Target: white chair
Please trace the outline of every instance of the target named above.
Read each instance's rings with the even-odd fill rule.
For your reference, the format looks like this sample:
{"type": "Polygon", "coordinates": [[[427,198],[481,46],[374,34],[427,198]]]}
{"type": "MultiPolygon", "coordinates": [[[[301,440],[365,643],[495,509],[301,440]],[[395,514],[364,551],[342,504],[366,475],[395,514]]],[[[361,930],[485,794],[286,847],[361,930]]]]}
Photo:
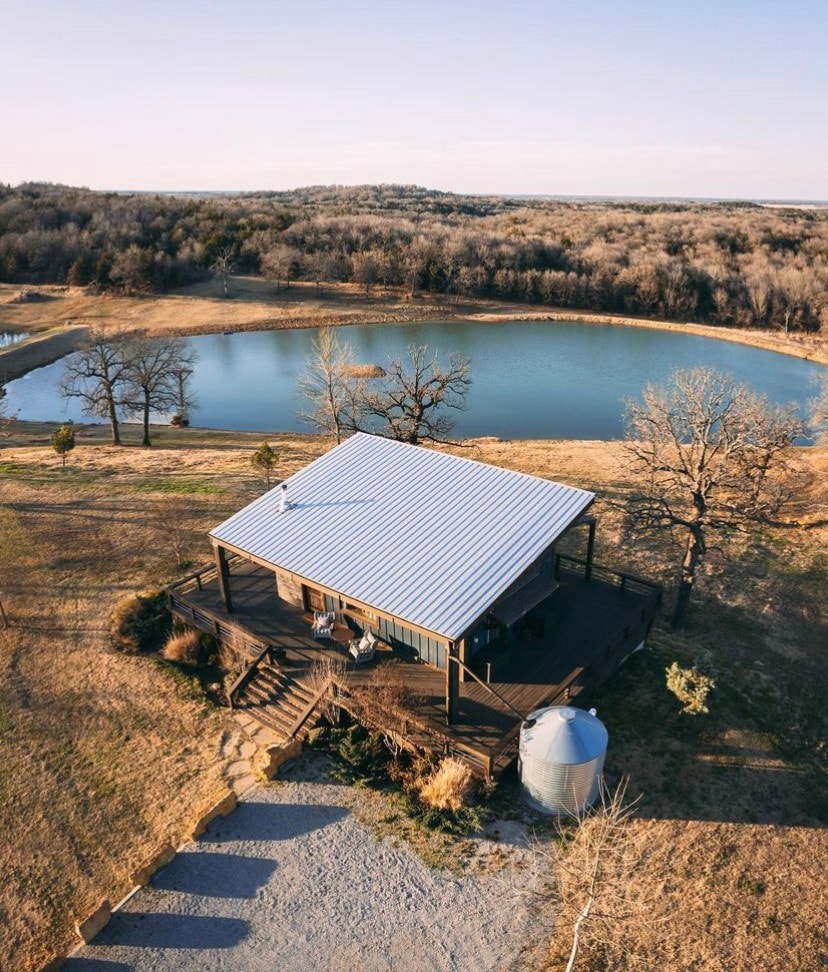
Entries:
{"type": "Polygon", "coordinates": [[[314,619],[312,627],[312,633],[314,638],[321,639],[328,639],[332,638],[333,629],[335,621],[335,612],[314,612],[314,619]]]}
{"type": "Polygon", "coordinates": [[[371,630],[366,630],[361,639],[352,639],[349,643],[349,654],[353,657],[356,664],[364,663],[373,660],[376,651],[376,647],[378,639],[371,630]]]}

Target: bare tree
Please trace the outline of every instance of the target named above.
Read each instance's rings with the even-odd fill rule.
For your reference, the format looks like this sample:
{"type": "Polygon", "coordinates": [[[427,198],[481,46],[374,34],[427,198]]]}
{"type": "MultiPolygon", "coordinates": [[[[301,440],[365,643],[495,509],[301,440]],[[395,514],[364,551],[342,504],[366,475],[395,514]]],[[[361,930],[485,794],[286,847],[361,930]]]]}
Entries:
{"type": "Polygon", "coordinates": [[[171,411],[179,406],[188,375],[192,373],[192,366],[195,360],[194,352],[184,340],[172,338],[154,339],[140,337],[131,339],[126,347],[125,357],[126,363],[125,378],[126,384],[123,401],[127,411],[141,416],[143,431],[142,446],[151,446],[149,427],[151,413],[171,411]]]}
{"type": "Polygon", "coordinates": [[[232,259],[229,250],[222,250],[214,260],[210,267],[210,271],[218,282],[222,289],[223,298],[228,298],[229,294],[228,283],[230,278],[236,271],[236,266],[232,259]]]}
{"type": "Polygon", "coordinates": [[[378,282],[380,275],[380,271],[378,262],[374,255],[370,253],[356,253],[352,259],[352,277],[355,282],[365,287],[365,296],[368,297],[372,287],[378,282]]]}
{"type": "Polygon", "coordinates": [[[12,422],[14,421],[14,417],[9,415],[7,404],[5,400],[7,392],[4,385],[0,384],[0,435],[8,436],[12,422]]]}
{"type": "Polygon", "coordinates": [[[312,354],[307,363],[307,370],[298,378],[298,388],[308,406],[299,416],[323,433],[333,435],[340,444],[344,432],[355,431],[361,423],[363,379],[352,371],[351,349],[348,342],[342,342],[336,329],[328,327],[321,329],[311,343],[312,354]]]}
{"type": "Polygon", "coordinates": [[[646,833],[634,826],[633,817],[637,801],[626,801],[626,781],[622,780],[614,791],[609,791],[602,783],[599,801],[576,820],[575,828],[567,817],[559,825],[556,849],[538,849],[542,869],[555,875],[545,893],[551,896],[557,910],[556,929],[563,950],[569,945],[566,972],[573,972],[579,957],[586,955],[592,967],[617,969],[633,963],[635,950],[655,923],[651,917],[656,886],[640,877],[646,863],[647,847],[646,833]]]}
{"type": "Polygon", "coordinates": [[[677,627],[683,623],[699,565],[708,550],[709,532],[743,529],[749,520],[775,515],[790,495],[789,448],[803,427],[793,408],[776,408],[727,375],[708,369],[676,370],[666,386],[646,386],[642,403],[627,403],[624,453],[633,471],[639,475],[639,490],[628,498],[627,508],[635,524],[642,528],[680,530],[685,539],[673,625],[677,627]]]}
{"type": "Polygon", "coordinates": [[[181,570],[189,565],[188,549],[194,539],[200,539],[200,535],[194,529],[194,520],[193,505],[189,497],[172,495],[167,495],[154,500],[146,511],[147,522],[153,534],[154,550],[166,547],[172,555],[176,569],[181,570]]]}
{"type": "Polygon", "coordinates": [[[266,278],[275,281],[277,292],[280,288],[280,284],[284,280],[286,289],[290,289],[290,281],[296,266],[301,256],[298,250],[283,244],[279,244],[266,252],[261,259],[261,268],[266,278]]]}
{"type": "Polygon", "coordinates": [[[122,403],[128,368],[125,339],[118,335],[108,335],[102,331],[93,331],[84,347],[76,354],[68,356],[59,387],[61,396],[80,399],[85,414],[106,417],[110,422],[113,445],[120,445],[118,409],[122,403]]]}
{"type": "Polygon", "coordinates": [[[365,413],[377,421],[381,432],[395,439],[413,444],[423,441],[445,441],[455,425],[445,413],[446,409],[463,410],[470,383],[470,362],[466,357],[450,354],[447,365],[442,365],[426,346],[412,346],[408,348],[407,358],[398,357],[391,360],[383,377],[375,387],[367,387],[363,397],[365,413]]]}
{"type": "Polygon", "coordinates": [[[828,437],[828,374],[823,374],[818,383],[818,393],[809,403],[811,412],[810,417],[811,429],[817,439],[821,441],[828,437]]]}

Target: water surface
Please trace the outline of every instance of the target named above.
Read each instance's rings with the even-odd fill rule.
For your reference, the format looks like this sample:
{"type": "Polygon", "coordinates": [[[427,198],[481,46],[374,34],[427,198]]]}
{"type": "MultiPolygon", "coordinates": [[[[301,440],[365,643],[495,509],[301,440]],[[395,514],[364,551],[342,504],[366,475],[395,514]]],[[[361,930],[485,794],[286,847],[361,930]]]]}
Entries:
{"type": "MultiPolygon", "coordinates": [[[[814,393],[813,378],[825,369],[804,360],[735,343],[671,331],[618,326],[552,322],[429,322],[416,324],[342,326],[339,337],[350,342],[357,362],[384,364],[390,355],[403,353],[409,344],[425,344],[445,355],[454,350],[470,358],[472,381],[466,412],[454,412],[457,436],[496,436],[506,438],[618,438],[623,434],[621,418],[626,398],[638,398],[645,383],[664,381],[676,367],[708,366],[727,372],[777,403],[796,402],[802,407],[814,393]]],[[[199,356],[193,382],[199,405],[191,412],[192,425],[250,431],[311,431],[297,416],[302,404],[296,392],[296,377],[305,369],[316,328],[198,336],[189,339],[199,356]]],[[[7,406],[23,419],[88,421],[75,401],[67,402],[58,397],[56,385],[64,366],[59,361],[9,384],[7,406]]]]}

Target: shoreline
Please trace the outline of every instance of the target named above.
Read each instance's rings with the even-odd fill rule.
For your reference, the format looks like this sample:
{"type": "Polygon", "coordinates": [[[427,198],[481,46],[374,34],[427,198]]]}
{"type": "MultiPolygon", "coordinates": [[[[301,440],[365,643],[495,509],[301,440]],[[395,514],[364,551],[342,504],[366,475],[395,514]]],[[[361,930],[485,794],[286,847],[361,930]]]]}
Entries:
{"type": "Polygon", "coordinates": [[[495,323],[542,322],[631,327],[680,333],[745,345],[828,366],[828,343],[819,336],[786,336],[780,333],[589,311],[469,299],[450,303],[423,293],[411,299],[398,292],[385,292],[367,296],[352,284],[328,285],[318,294],[314,284],[299,281],[280,293],[261,278],[241,277],[235,279],[235,293],[228,299],[217,298],[209,284],[194,285],[172,294],[131,297],[114,295],[90,296],[70,288],[53,286],[40,289],[50,297],[42,303],[20,304],[7,299],[15,290],[9,285],[0,285],[0,330],[29,333],[29,338],[0,350],[0,382],[9,382],[68,353],[68,339],[79,340],[89,329],[100,328],[124,333],[143,332],[150,336],[181,336],[273,330],[289,330],[328,326],[407,324],[428,321],[495,323]]]}

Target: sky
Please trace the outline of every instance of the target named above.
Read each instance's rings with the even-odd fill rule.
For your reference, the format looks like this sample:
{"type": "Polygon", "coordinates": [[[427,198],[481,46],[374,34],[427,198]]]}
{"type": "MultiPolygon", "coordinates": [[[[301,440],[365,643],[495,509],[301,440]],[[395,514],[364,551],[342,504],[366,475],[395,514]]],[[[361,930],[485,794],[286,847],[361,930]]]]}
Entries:
{"type": "Polygon", "coordinates": [[[0,182],[51,181],[100,189],[209,190],[287,189],[312,184],[405,183],[454,192],[828,200],[828,4],[827,0],[655,2],[544,2],[325,0],[163,0],[1,1],[0,22],[0,182]]]}

